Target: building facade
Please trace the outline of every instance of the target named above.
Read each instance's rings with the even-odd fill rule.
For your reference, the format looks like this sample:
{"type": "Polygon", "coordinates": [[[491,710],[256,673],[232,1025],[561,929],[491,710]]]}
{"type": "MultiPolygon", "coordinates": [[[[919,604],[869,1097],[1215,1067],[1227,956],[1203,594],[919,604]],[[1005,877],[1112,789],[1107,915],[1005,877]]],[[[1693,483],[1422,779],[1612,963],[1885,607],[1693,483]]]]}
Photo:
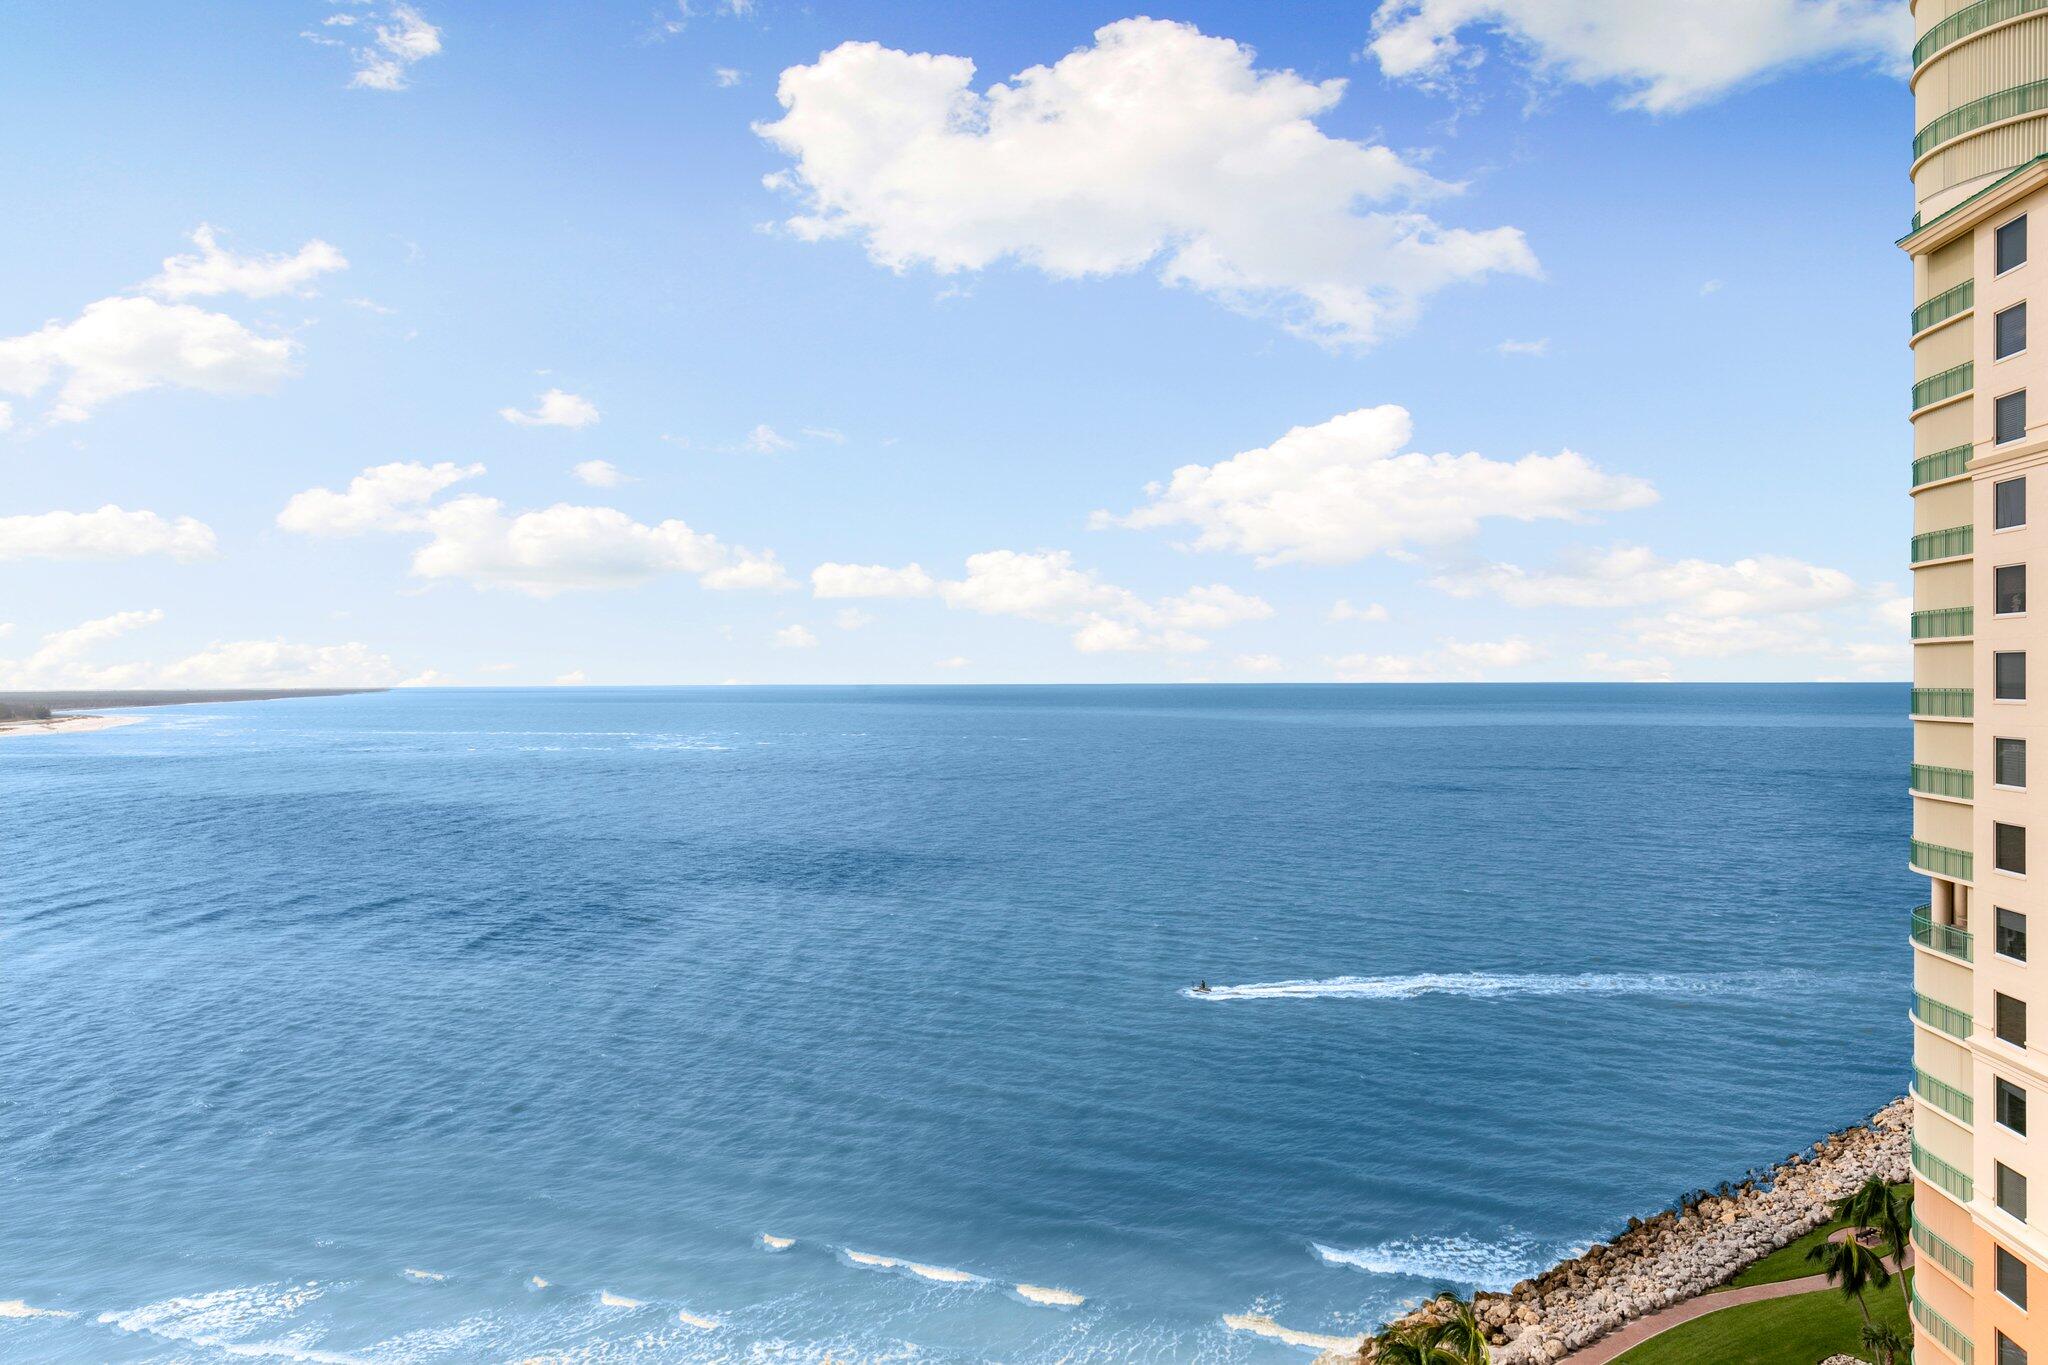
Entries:
{"type": "Polygon", "coordinates": [[[2048,769],[2036,802],[2026,762],[2039,713],[2048,713],[2048,633],[2031,627],[2026,582],[2037,542],[2048,543],[2048,338],[2029,348],[2030,291],[2044,281],[2043,329],[2048,329],[2048,0],[1916,0],[1912,85],[1916,108],[1912,171],[1917,212],[1902,245],[1912,258],[1913,731],[1911,867],[1929,879],[1928,902],[1913,912],[1915,1362],[2048,1365],[2048,1049],[2048,996],[2030,972],[2029,923],[2039,920],[2048,959],[2048,900],[2031,891],[2030,845],[2039,844],[2048,881],[2048,769]],[[2042,1097],[2042,1157],[2032,1154],[2028,1098],[2042,1097]]]}

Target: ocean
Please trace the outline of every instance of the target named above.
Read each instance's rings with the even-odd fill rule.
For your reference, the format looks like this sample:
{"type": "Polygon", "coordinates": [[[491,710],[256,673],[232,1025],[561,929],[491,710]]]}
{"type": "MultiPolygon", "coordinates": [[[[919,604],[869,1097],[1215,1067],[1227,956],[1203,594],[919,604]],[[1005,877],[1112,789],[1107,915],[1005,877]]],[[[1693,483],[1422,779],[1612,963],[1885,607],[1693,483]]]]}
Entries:
{"type": "Polygon", "coordinates": [[[117,731],[0,738],[0,1360],[1306,1362],[1313,1347],[1225,1325],[1247,1314],[1311,1336],[1361,1332],[1426,1292],[1506,1285],[1691,1190],[1771,1162],[1901,1094],[1908,1076],[1909,876],[1904,685],[444,689],[153,710],[117,731]]]}

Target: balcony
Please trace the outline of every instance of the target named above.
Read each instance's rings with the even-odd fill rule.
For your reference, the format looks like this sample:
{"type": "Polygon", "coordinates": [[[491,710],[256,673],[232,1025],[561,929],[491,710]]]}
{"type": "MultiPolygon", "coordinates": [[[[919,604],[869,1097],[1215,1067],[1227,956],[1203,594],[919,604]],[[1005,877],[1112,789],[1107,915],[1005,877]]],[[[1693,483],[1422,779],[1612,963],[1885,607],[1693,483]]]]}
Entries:
{"type": "Polygon", "coordinates": [[[1964,638],[1973,634],[1973,607],[1953,607],[1913,612],[1911,619],[1912,640],[1964,638]]]}
{"type": "Polygon", "coordinates": [[[1965,800],[1973,799],[1974,775],[1973,770],[1931,765],[1913,764],[1910,770],[1909,784],[1912,791],[1926,795],[1965,800]]]}
{"type": "Polygon", "coordinates": [[[1943,718],[1973,718],[1973,688],[1914,688],[1910,695],[1910,714],[1916,717],[1943,718]]]}
{"type": "Polygon", "coordinates": [[[1914,383],[1912,390],[1912,408],[1915,412],[1937,403],[1946,401],[1970,391],[1973,386],[1973,362],[1966,362],[1914,383]]]}
{"type": "Polygon", "coordinates": [[[1964,475],[1973,447],[1966,443],[1914,459],[1912,466],[1912,484],[1914,488],[1964,475]]]}
{"type": "Polygon", "coordinates": [[[1980,0],[1959,10],[1932,26],[1916,43],[1912,51],[1911,64],[1916,68],[1942,50],[1983,29],[2048,7],[2048,0],[1980,0]]]}
{"type": "Polygon", "coordinates": [[[1912,1242],[1932,1260],[1965,1286],[1972,1286],[1974,1281],[1974,1267],[1972,1259],[1930,1230],[1915,1216],[1911,1222],[1912,1242]]]}
{"type": "Polygon", "coordinates": [[[1915,1067],[1912,1090],[1917,1097],[1941,1109],[1965,1124],[1973,1122],[1973,1100],[1969,1094],[1934,1077],[1915,1067]]]}
{"type": "Polygon", "coordinates": [[[1970,555],[1973,551],[1974,525],[1965,525],[1914,535],[1911,541],[1911,562],[1915,564],[1970,555]]]}
{"type": "Polygon", "coordinates": [[[2048,109],[2048,80],[2040,80],[2005,89],[1953,109],[1930,122],[1914,137],[1912,155],[1916,162],[1929,151],[1979,128],[2048,109]]]}
{"type": "Polygon", "coordinates": [[[1961,1040],[1967,1041],[1973,1029],[1973,1017],[1968,1013],[1916,992],[1914,996],[1913,1016],[1930,1027],[1961,1040]]]}
{"type": "Polygon", "coordinates": [[[1967,963],[1973,961],[1973,935],[1968,931],[1953,926],[1935,923],[1927,913],[1928,907],[1922,906],[1914,910],[1911,921],[1911,936],[1915,943],[1967,963]]]}
{"type": "Polygon", "coordinates": [[[1910,861],[1915,868],[1925,873],[1969,882],[1973,880],[1973,853],[1915,839],[1910,842],[1910,861]]]}
{"type": "Polygon", "coordinates": [[[1928,1152],[1914,1140],[1911,1148],[1912,1164],[1916,1172],[1929,1182],[1966,1204],[1973,1198],[1973,1182],[1970,1176],[1928,1152]]]}
{"type": "Polygon", "coordinates": [[[1924,1303],[1916,1291],[1911,1296],[1912,1313],[1917,1325],[1944,1350],[1964,1365],[1974,1365],[1973,1344],[1968,1337],[1924,1303]]]}
{"type": "Polygon", "coordinates": [[[1974,280],[1968,280],[1927,300],[1912,310],[1910,334],[1915,336],[1936,324],[1947,321],[1972,309],[1974,298],[1974,280]]]}

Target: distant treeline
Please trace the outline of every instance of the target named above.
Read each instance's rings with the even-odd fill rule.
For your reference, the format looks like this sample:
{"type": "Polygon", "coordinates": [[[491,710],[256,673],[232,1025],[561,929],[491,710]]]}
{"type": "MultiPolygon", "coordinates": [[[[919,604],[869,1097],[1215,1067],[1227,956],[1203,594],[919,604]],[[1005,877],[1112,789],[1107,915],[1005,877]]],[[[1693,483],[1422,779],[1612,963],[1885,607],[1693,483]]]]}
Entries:
{"type": "Polygon", "coordinates": [[[332,688],[320,689],[111,690],[103,691],[0,692],[0,719],[48,718],[53,709],[66,712],[101,709],[345,695],[389,690],[381,688],[332,688]]]}
{"type": "Polygon", "coordinates": [[[0,701],[0,721],[47,720],[53,716],[49,705],[27,702],[14,702],[0,701]]]}

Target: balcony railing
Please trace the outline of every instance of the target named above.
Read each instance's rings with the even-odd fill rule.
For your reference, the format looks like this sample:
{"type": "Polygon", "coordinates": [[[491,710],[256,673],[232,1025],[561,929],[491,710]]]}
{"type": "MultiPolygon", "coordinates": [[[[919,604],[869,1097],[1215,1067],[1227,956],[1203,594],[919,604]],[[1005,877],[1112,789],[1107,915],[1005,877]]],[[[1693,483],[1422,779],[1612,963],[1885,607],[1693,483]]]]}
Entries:
{"type": "Polygon", "coordinates": [[[1917,41],[1912,51],[1912,66],[1917,67],[1939,51],[1986,27],[2028,14],[2048,7],[2048,0],[1980,0],[1936,23],[1917,41]]]}
{"type": "Polygon", "coordinates": [[[1923,533],[1913,536],[1911,542],[1911,562],[1917,564],[1934,560],[1970,555],[1973,550],[1973,525],[1968,524],[1937,531],[1923,533]]]}
{"type": "Polygon", "coordinates": [[[1913,1014],[1919,1020],[1940,1031],[1962,1040],[1968,1041],[1972,1031],[1973,1017],[1968,1013],[1916,992],[1914,996],[1913,1014]]]}
{"type": "Polygon", "coordinates": [[[1911,1146],[1912,1166],[1923,1178],[1967,1204],[1973,1198],[1973,1182],[1970,1176],[1927,1151],[1914,1140],[1911,1146]]]}
{"type": "Polygon", "coordinates": [[[1913,1316],[1920,1327],[1940,1346],[1964,1365],[1974,1365],[1974,1349],[1971,1340],[1926,1304],[1915,1291],[1911,1298],[1913,1316]]]}
{"type": "Polygon", "coordinates": [[[1912,410],[1917,411],[1930,405],[1953,398],[1971,390],[1973,386],[1973,362],[1966,362],[1914,383],[1912,390],[1912,410]]]}
{"type": "Polygon", "coordinates": [[[1973,961],[1973,936],[1970,932],[1951,925],[1937,924],[1926,913],[1927,907],[1919,907],[1913,914],[1911,922],[1911,936],[1916,943],[1966,962],[1973,961]]]}
{"type": "Polygon", "coordinates": [[[1970,688],[1914,688],[1910,695],[1910,714],[1914,716],[1949,718],[1973,718],[1974,689],[1970,688]]]}
{"type": "Polygon", "coordinates": [[[1964,1123],[1973,1123],[1973,1099],[1969,1094],[1934,1077],[1915,1067],[1912,1090],[1915,1095],[1943,1110],[1964,1123]]]}
{"type": "Polygon", "coordinates": [[[1911,1219],[1911,1240],[1931,1259],[1965,1286],[1974,1286],[1974,1265],[1972,1259],[1930,1230],[1916,1216],[1911,1219]]]}
{"type": "Polygon", "coordinates": [[[1913,612],[1911,618],[1912,639],[1917,640],[1967,637],[1973,633],[1973,607],[1952,607],[1913,612]]]}
{"type": "Polygon", "coordinates": [[[1913,309],[1911,316],[1911,334],[1915,335],[1938,323],[1946,321],[1971,309],[1974,301],[1974,280],[1968,280],[1927,300],[1913,309]]]}
{"type": "Polygon", "coordinates": [[[1910,789],[1928,795],[1961,799],[1973,799],[1974,775],[1973,770],[1913,763],[1910,770],[1910,789]]]}
{"type": "Polygon", "coordinates": [[[1910,859],[1913,866],[1931,874],[1966,881],[1973,881],[1973,855],[1971,851],[1960,850],[1915,839],[1911,841],[1910,859]]]}
{"type": "Polygon", "coordinates": [[[1927,124],[1914,138],[1912,155],[1916,160],[1932,149],[1981,127],[2048,109],[2048,80],[2040,80],[2002,90],[1951,110],[1927,124]]]}
{"type": "Polygon", "coordinates": [[[1962,444],[1915,459],[1912,465],[1912,486],[1916,488],[1930,483],[1964,475],[1972,450],[1972,445],[1962,444]]]}

